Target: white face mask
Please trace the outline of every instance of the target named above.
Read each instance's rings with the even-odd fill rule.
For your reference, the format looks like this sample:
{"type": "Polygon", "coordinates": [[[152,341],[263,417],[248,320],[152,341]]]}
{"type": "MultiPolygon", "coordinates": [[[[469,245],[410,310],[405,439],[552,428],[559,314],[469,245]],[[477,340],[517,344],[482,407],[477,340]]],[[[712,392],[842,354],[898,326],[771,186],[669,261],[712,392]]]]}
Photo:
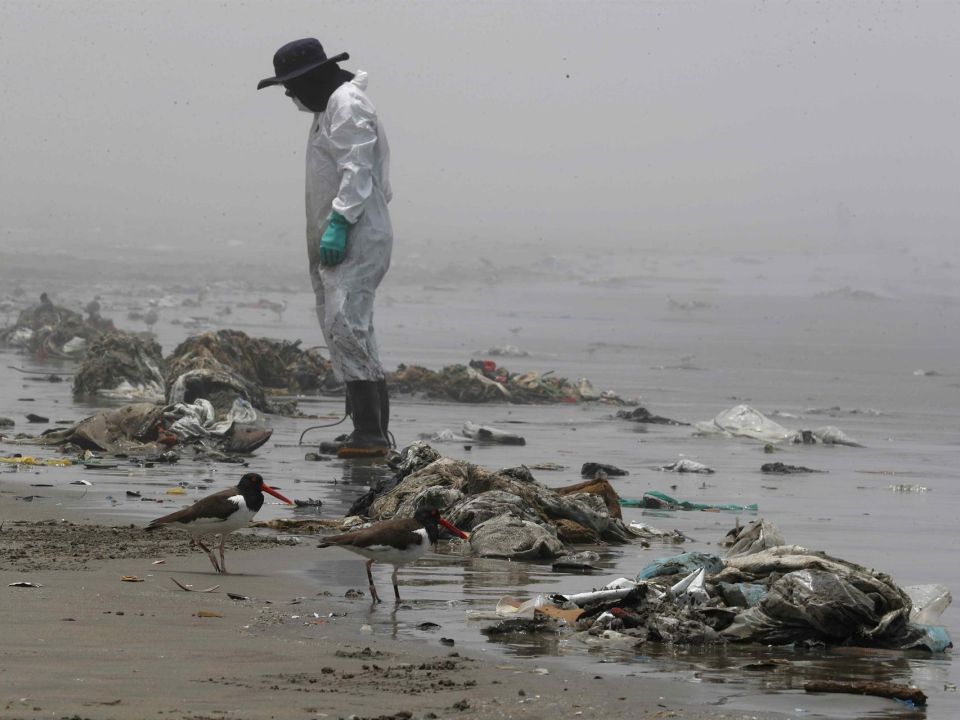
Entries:
{"type": "Polygon", "coordinates": [[[306,106],[295,96],[290,96],[293,102],[300,111],[309,113],[314,114],[314,111],[310,109],[306,106]]]}

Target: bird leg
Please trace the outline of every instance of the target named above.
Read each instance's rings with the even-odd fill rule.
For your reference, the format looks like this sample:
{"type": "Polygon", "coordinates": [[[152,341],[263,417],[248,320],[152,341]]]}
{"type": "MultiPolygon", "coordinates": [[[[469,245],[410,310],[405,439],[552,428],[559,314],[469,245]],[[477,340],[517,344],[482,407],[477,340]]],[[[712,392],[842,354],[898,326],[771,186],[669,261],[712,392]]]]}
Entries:
{"type": "Polygon", "coordinates": [[[399,604],[401,600],[398,587],[398,568],[394,565],[392,576],[393,589],[394,587],[396,602],[399,604]]]}
{"type": "Polygon", "coordinates": [[[219,554],[220,558],[220,572],[223,574],[228,574],[226,569],[224,556],[225,544],[226,533],[220,534],[219,554]]]}
{"type": "Polygon", "coordinates": [[[222,573],[223,571],[218,563],[216,558],[212,551],[198,538],[192,538],[195,545],[198,546],[206,552],[211,562],[217,573],[222,573]]]}
{"type": "Polygon", "coordinates": [[[374,560],[370,559],[365,563],[369,584],[369,588],[373,601],[377,603],[381,602],[373,581],[371,569],[374,560]]]}

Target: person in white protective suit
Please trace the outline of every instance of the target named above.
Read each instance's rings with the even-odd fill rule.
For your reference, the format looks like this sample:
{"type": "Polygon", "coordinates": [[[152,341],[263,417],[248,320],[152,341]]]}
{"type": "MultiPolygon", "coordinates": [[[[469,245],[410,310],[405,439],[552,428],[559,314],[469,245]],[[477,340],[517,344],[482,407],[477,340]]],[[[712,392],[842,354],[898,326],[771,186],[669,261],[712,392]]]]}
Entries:
{"type": "Polygon", "coordinates": [[[365,72],[350,73],[340,68],[337,61],[349,59],[347,52],[328,58],[318,40],[307,38],[287,43],[274,54],[275,76],[260,81],[257,89],[282,84],[298,108],[313,115],[309,130],[306,157],[306,234],[309,269],[316,297],[316,309],[335,374],[347,385],[347,409],[353,420],[353,433],[322,444],[320,449],[343,456],[381,455],[389,449],[389,399],[373,326],[374,293],[390,265],[393,237],[388,205],[391,198],[388,143],[375,108],[366,93],[367,77],[365,72]]]}

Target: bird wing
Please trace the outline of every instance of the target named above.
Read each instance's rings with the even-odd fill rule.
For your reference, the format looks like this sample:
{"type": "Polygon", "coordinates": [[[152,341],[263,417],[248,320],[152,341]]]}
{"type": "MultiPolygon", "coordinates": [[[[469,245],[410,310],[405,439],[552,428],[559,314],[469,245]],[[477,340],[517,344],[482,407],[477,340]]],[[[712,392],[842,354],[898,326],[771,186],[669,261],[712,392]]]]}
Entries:
{"type": "Polygon", "coordinates": [[[240,504],[234,498],[238,497],[242,498],[237,488],[230,488],[201,499],[192,505],[162,517],[152,520],[146,528],[148,530],[167,524],[178,522],[187,523],[199,520],[224,520],[237,511],[240,504]]]}
{"type": "Polygon", "coordinates": [[[403,550],[413,545],[420,545],[423,541],[423,535],[417,531],[422,527],[417,521],[411,518],[395,518],[352,532],[326,537],[318,547],[325,547],[333,545],[349,545],[360,548],[368,548],[384,544],[386,538],[399,549],[403,550]]]}

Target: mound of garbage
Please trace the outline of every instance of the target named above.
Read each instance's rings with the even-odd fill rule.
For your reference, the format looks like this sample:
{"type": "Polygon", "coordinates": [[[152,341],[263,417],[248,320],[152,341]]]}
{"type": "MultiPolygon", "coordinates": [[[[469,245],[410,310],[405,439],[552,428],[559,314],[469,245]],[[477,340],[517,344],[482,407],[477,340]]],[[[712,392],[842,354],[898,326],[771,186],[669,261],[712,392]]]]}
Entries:
{"type": "Polygon", "coordinates": [[[115,330],[112,321],[100,317],[98,312],[91,312],[86,319],[80,313],[54,304],[44,292],[39,303],[22,310],[13,326],[0,330],[0,344],[24,349],[42,360],[49,358],[67,358],[74,359],[83,356],[90,342],[104,334],[115,330]]]}
{"type": "Polygon", "coordinates": [[[629,527],[623,522],[617,493],[605,478],[594,479],[564,488],[548,488],[537,481],[526,466],[490,471],[468,462],[445,457],[425,442],[418,441],[403,449],[390,463],[395,474],[377,484],[350,509],[349,515],[363,515],[374,521],[397,517],[411,517],[422,507],[440,509],[449,520],[462,529],[472,532],[469,544],[470,552],[479,556],[515,559],[550,559],[575,553],[574,544],[620,544],[656,534],[629,527]]]}
{"type": "Polygon", "coordinates": [[[114,332],[99,337],[92,342],[84,360],[74,375],[73,392],[75,398],[88,398],[96,395],[121,399],[135,399],[153,402],[163,402],[165,398],[165,368],[160,345],[150,337],[120,332],[114,332]]]}
{"type": "Polygon", "coordinates": [[[241,461],[239,456],[251,453],[269,440],[273,430],[265,426],[262,416],[244,400],[237,398],[225,416],[220,419],[212,404],[205,399],[171,405],[148,403],[131,403],[115,409],[104,409],[72,426],[46,432],[35,439],[40,445],[55,446],[64,454],[78,454],[84,451],[134,457],[159,462],[177,462],[185,452],[194,459],[233,462],[241,461]]]}
{"type": "Polygon", "coordinates": [[[510,632],[512,622],[519,628],[556,630],[560,619],[590,642],[640,644],[648,642],[703,645],[746,642],[759,644],[812,646],[835,645],[941,652],[953,645],[945,628],[935,624],[952,599],[948,589],[938,585],[899,588],[888,575],[824,553],[795,545],[785,545],[778,529],[761,518],[728,534],[726,558],[697,551],[663,558],[641,569],[635,579],[620,578],[596,590],[570,594],[541,595],[519,604],[512,598],[504,598],[496,612],[503,620],[492,629],[494,633],[510,632]]]}
{"type": "Polygon", "coordinates": [[[518,404],[599,402],[620,405],[637,404],[620,397],[611,391],[597,391],[585,377],[575,383],[547,372],[542,374],[534,372],[513,373],[491,360],[472,360],[468,365],[454,364],[435,371],[416,365],[401,365],[387,379],[395,392],[419,395],[429,399],[448,400],[465,403],[482,403],[501,402],[518,404]]]}
{"type": "Polygon", "coordinates": [[[267,398],[269,393],[298,393],[315,391],[334,382],[331,364],[315,350],[301,350],[300,341],[292,342],[250,337],[241,331],[227,329],[203,333],[189,338],[178,346],[167,359],[166,391],[168,403],[190,403],[199,398],[206,398],[220,413],[228,410],[239,396],[260,411],[290,414],[293,410],[291,404],[272,402],[267,398]]]}

